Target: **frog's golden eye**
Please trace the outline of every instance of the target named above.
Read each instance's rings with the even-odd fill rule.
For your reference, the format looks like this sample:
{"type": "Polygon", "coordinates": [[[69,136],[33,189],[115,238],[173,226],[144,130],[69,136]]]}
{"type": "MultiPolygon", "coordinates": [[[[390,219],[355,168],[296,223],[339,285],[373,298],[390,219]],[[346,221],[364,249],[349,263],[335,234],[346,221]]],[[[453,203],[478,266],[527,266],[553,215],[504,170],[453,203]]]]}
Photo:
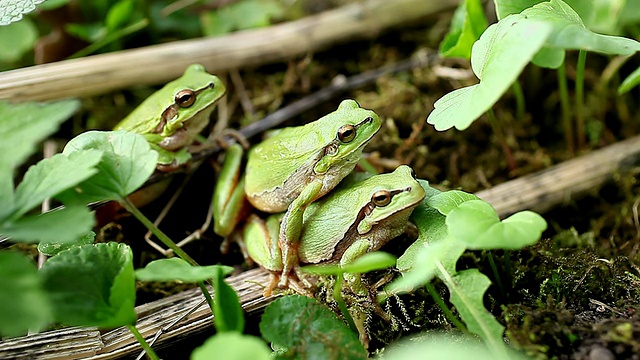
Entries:
{"type": "Polygon", "coordinates": [[[375,205],[379,207],[383,207],[387,205],[391,202],[391,197],[392,197],[390,192],[386,190],[380,190],[375,192],[372,196],[372,201],[375,205]]]}
{"type": "Polygon", "coordinates": [[[193,105],[196,99],[196,95],[194,91],[189,89],[185,89],[180,91],[175,95],[175,103],[182,108],[187,108],[193,105]]]}
{"type": "Polygon", "coordinates": [[[410,173],[413,179],[417,179],[417,176],[415,171],[412,167],[411,169],[411,172],[410,173]]]}
{"type": "Polygon", "coordinates": [[[346,143],[350,142],[355,138],[356,134],[356,130],[355,126],[349,124],[341,126],[338,130],[337,135],[337,136],[340,141],[344,143],[346,143]]]}

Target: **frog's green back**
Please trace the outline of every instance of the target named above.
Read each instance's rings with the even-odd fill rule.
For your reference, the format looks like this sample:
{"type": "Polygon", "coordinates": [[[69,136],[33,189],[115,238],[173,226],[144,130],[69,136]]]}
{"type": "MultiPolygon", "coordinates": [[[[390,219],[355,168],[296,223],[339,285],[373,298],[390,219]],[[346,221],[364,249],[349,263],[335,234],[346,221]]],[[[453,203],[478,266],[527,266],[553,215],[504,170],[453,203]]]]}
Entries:
{"type": "Polygon", "coordinates": [[[361,108],[352,100],[344,100],[337,110],[313,122],[303,126],[286,128],[252,148],[248,156],[246,193],[252,194],[281,185],[291,174],[301,167],[304,163],[322,156],[324,147],[335,139],[339,128],[347,124],[356,125],[368,117],[374,118],[378,123],[364,131],[358,133],[356,139],[352,142],[355,148],[362,150],[362,145],[366,144],[379,128],[379,118],[373,111],[361,108]],[[373,127],[376,131],[370,131],[373,127]]]}

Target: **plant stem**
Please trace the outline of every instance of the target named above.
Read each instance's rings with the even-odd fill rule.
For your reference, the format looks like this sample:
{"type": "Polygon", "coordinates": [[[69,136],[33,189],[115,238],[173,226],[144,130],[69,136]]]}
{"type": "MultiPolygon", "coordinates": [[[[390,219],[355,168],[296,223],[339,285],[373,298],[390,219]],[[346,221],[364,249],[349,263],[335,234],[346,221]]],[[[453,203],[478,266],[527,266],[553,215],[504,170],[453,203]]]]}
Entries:
{"type": "Polygon", "coordinates": [[[509,170],[512,171],[516,169],[516,164],[512,154],[511,150],[506,141],[506,138],[492,108],[487,111],[488,119],[493,131],[497,138],[502,148],[506,158],[509,170]]]}
{"type": "Polygon", "coordinates": [[[465,333],[468,333],[468,329],[466,327],[453,313],[445,303],[443,299],[440,296],[435,288],[430,282],[426,282],[425,286],[430,295],[438,306],[443,312],[443,313],[448,320],[452,322],[457,329],[465,333]]]}
{"type": "Polygon", "coordinates": [[[131,213],[165,245],[170,248],[182,259],[188,262],[193,266],[198,266],[197,262],[193,259],[185,252],[179,247],[165,234],[158,228],[141,212],[131,202],[128,198],[125,198],[120,200],[125,209],[131,213]]]}
{"type": "Polygon", "coordinates": [[[336,281],[334,285],[333,292],[333,296],[348,324],[352,331],[358,334],[358,328],[357,328],[353,319],[342,297],[341,290],[342,292],[343,274],[341,273],[337,275],[336,281]]]}
{"type": "MultiPolygon", "coordinates": [[[[205,299],[211,310],[212,314],[214,313],[214,301],[205,284],[204,281],[198,281],[197,283],[202,292],[205,299]]],[[[212,319],[214,327],[215,327],[215,319],[212,319]]]]}
{"type": "Polygon", "coordinates": [[[492,252],[488,250],[487,255],[488,253],[488,259],[493,272],[496,283],[503,298],[506,299],[506,295],[504,287],[503,287],[499,272],[493,258],[492,252]]]}
{"type": "Polygon", "coordinates": [[[584,73],[586,61],[586,50],[580,50],[577,65],[575,87],[575,101],[576,123],[576,129],[578,150],[584,149],[585,144],[585,123],[583,107],[584,107],[584,73]]]}
{"type": "Polygon", "coordinates": [[[140,333],[135,326],[136,325],[127,325],[125,326],[129,329],[136,339],[140,344],[148,356],[153,360],[160,360],[160,359],[155,353],[151,347],[148,344],[144,338],[140,333]]]}
{"type": "Polygon", "coordinates": [[[525,100],[522,88],[518,81],[516,81],[512,84],[512,88],[516,101],[516,118],[519,122],[523,120],[525,115],[525,100]]]}
{"type": "Polygon", "coordinates": [[[558,83],[562,113],[562,121],[565,140],[567,147],[568,155],[572,156],[574,154],[575,148],[572,123],[569,103],[569,99],[566,75],[565,66],[565,62],[557,69],[558,83]]]}

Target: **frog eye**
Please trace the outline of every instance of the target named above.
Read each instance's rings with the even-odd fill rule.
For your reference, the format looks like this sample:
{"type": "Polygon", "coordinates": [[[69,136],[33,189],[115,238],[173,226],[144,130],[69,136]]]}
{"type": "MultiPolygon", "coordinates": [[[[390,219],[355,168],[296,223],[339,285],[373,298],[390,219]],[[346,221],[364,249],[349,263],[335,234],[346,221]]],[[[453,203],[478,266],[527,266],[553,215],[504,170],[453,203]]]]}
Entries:
{"type": "Polygon", "coordinates": [[[411,169],[411,172],[410,173],[413,179],[417,179],[417,176],[415,171],[412,167],[411,169]]]}
{"type": "Polygon", "coordinates": [[[387,205],[391,202],[391,197],[392,197],[390,192],[386,190],[380,190],[375,192],[372,196],[372,201],[375,205],[379,207],[383,207],[387,205]]]}
{"type": "Polygon", "coordinates": [[[346,143],[350,142],[355,138],[356,134],[356,129],[354,125],[349,124],[341,126],[338,130],[337,135],[337,136],[340,141],[344,143],[346,143]]]}
{"type": "Polygon", "coordinates": [[[187,108],[193,105],[196,99],[196,95],[194,91],[189,89],[183,89],[185,90],[180,90],[175,96],[175,103],[182,108],[187,108]]]}

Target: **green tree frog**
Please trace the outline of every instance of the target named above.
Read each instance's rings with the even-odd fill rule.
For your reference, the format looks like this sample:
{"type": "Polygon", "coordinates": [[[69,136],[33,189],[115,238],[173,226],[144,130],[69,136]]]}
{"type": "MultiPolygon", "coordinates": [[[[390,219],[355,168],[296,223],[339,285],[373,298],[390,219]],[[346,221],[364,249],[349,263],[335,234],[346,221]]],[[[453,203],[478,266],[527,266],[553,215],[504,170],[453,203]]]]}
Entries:
{"type": "MultiPolygon", "coordinates": [[[[425,198],[425,192],[416,179],[413,169],[403,164],[392,173],[376,175],[361,181],[341,184],[326,196],[310,204],[304,213],[302,226],[297,246],[298,259],[302,263],[333,263],[348,264],[365,253],[377,250],[391,239],[403,233],[408,223],[409,216],[413,210],[425,198]]],[[[279,224],[280,214],[274,214],[263,221],[256,216],[252,216],[244,229],[243,237],[249,256],[263,267],[275,273],[282,272],[282,276],[289,276],[284,271],[284,262],[278,240],[280,229],[279,224]]],[[[304,275],[299,273],[297,264],[294,269],[299,279],[303,279],[304,275]]],[[[301,285],[292,280],[291,285],[295,288],[301,285]]],[[[272,282],[267,289],[267,294],[276,283],[272,282]]]]}
{"type": "Polygon", "coordinates": [[[180,78],[170,82],[161,89],[154,93],[118,124],[113,128],[117,130],[122,129],[143,135],[155,150],[159,152],[158,168],[168,170],[186,163],[191,158],[186,148],[208,124],[210,115],[216,103],[225,93],[225,87],[219,78],[206,72],[205,68],[198,64],[191,64],[180,78]]]}
{"type": "Polygon", "coordinates": [[[283,252],[284,266],[283,272],[288,273],[297,262],[296,247],[301,230],[304,212],[307,206],[330,191],[347,175],[351,172],[360,158],[364,147],[378,131],[381,125],[381,120],[373,111],[362,108],[353,100],[344,100],[334,112],[304,126],[285,128],[257,145],[249,151],[244,179],[239,175],[242,151],[239,146],[233,147],[234,156],[227,156],[216,189],[213,202],[216,233],[226,237],[232,232],[239,220],[240,208],[237,203],[245,198],[258,210],[271,213],[286,211],[282,223],[279,244],[283,252]]]}

